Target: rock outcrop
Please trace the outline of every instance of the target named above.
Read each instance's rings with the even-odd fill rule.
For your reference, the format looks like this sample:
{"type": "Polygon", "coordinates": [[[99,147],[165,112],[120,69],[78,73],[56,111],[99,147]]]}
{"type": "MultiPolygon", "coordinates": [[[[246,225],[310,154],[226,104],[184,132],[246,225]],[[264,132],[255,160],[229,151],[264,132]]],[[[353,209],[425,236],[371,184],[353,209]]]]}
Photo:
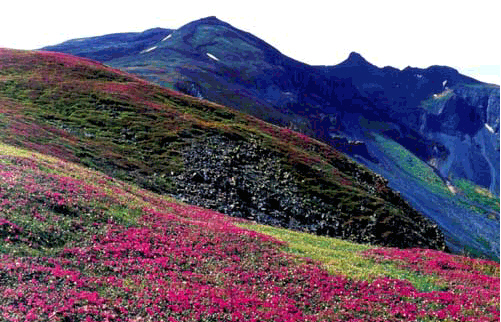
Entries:
{"type": "Polygon", "coordinates": [[[340,190],[337,198],[322,191],[315,193],[306,190],[301,183],[301,170],[288,166],[283,160],[285,156],[262,147],[257,140],[235,140],[219,133],[202,140],[194,139],[183,151],[184,170],[172,180],[174,187],[172,195],[186,202],[217,210],[230,215],[254,220],[258,222],[347,239],[358,242],[401,247],[419,247],[444,248],[443,236],[437,226],[410,207],[398,194],[386,188],[387,181],[363,170],[352,169],[361,189],[365,190],[370,194],[365,196],[340,190]],[[398,206],[398,211],[391,210],[390,204],[398,206]],[[384,194],[379,193],[384,188],[384,194]]]}

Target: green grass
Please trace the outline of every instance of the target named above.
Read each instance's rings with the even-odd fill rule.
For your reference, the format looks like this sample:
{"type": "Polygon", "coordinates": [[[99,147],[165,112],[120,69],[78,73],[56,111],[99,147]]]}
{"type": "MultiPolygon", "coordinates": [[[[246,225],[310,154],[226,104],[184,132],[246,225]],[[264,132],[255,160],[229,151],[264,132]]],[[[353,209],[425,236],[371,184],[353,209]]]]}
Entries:
{"type": "Polygon", "coordinates": [[[403,171],[420,183],[421,186],[427,187],[430,191],[444,195],[450,196],[451,193],[441,178],[434,172],[432,168],[398,143],[392,140],[379,135],[374,135],[375,141],[382,149],[395,163],[403,171]]]}
{"type": "Polygon", "coordinates": [[[451,90],[447,90],[443,92],[436,95],[438,96],[433,96],[421,102],[421,107],[432,113],[438,113],[439,110],[443,104],[453,96],[453,91],[451,90]]]}
{"type": "Polygon", "coordinates": [[[344,275],[353,279],[370,281],[378,278],[385,277],[408,280],[417,289],[423,292],[428,292],[436,290],[444,290],[444,285],[434,276],[425,275],[399,268],[396,263],[388,261],[377,263],[372,259],[363,256],[362,252],[375,248],[375,246],[354,243],[334,238],[316,235],[308,233],[293,231],[287,229],[257,224],[252,224],[240,224],[238,226],[251,230],[269,235],[287,243],[282,249],[286,252],[298,256],[299,261],[301,257],[308,258],[321,262],[325,268],[330,274],[337,275],[344,275]]]}
{"type": "Polygon", "coordinates": [[[500,209],[500,202],[499,197],[494,195],[486,189],[478,186],[468,180],[464,179],[458,179],[454,180],[454,184],[459,188],[464,195],[466,197],[475,203],[477,203],[481,206],[488,208],[498,213],[499,213],[500,209]]]}

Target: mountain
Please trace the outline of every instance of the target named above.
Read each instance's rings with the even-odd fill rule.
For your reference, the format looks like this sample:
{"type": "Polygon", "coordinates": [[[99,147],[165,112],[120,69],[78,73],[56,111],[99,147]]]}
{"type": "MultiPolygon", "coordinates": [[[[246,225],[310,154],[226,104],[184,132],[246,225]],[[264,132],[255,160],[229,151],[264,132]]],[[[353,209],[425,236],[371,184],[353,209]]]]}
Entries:
{"type": "MultiPolygon", "coordinates": [[[[343,62],[334,66],[310,66],[283,55],[276,49],[254,36],[212,16],[189,23],[176,30],[165,30],[160,41],[154,42],[140,51],[132,49],[129,54],[115,58],[93,56],[93,42],[113,48],[117,46],[113,41],[105,42],[106,36],[80,40],[79,56],[92,58],[169,88],[232,107],[270,122],[296,130],[325,142],[388,179],[390,187],[398,191],[415,208],[437,223],[444,232],[448,247],[455,252],[465,252],[478,256],[499,257],[499,86],[480,82],[460,74],[454,69],[444,66],[433,66],[423,69],[409,67],[402,70],[391,67],[380,68],[371,64],[358,53],[353,53],[343,62]]],[[[63,45],[44,48],[53,51],[69,52],[63,45]]],[[[121,38],[119,44],[127,43],[121,38]]]]}
{"type": "MultiPolygon", "coordinates": [[[[491,193],[498,194],[499,188],[499,86],[485,84],[460,74],[454,69],[444,66],[432,66],[426,69],[409,68],[399,71],[388,67],[380,69],[365,62],[359,63],[360,58],[352,59],[351,54],[347,61],[331,68],[329,72],[338,77],[349,77],[362,94],[376,104],[377,109],[386,111],[385,115],[395,122],[399,122],[419,134],[424,140],[433,143],[419,148],[415,141],[407,142],[401,138],[400,142],[423,160],[431,164],[443,178],[453,177],[466,179],[489,189],[491,193]],[[464,159],[465,154],[469,159],[464,159]]],[[[401,136],[406,134],[398,133],[391,134],[385,133],[394,139],[396,135],[401,136]]]]}
{"type": "Polygon", "coordinates": [[[163,88],[93,61],[57,53],[2,50],[0,54],[0,95],[3,111],[1,122],[1,141],[42,152],[97,169],[113,177],[133,182],[145,188],[234,216],[359,242],[406,247],[418,246],[437,249],[445,248],[442,232],[434,224],[412,208],[396,193],[388,188],[385,180],[351,160],[328,145],[287,129],[277,127],[223,106],[163,88]]]}
{"type": "MultiPolygon", "coordinates": [[[[180,90],[193,96],[203,98],[241,109],[268,121],[272,120],[284,124],[291,122],[298,123],[304,118],[305,126],[309,127],[308,120],[297,113],[293,108],[287,106],[292,102],[296,105],[298,98],[302,100],[298,86],[316,88],[316,69],[284,56],[277,50],[251,34],[241,31],[214,17],[209,17],[188,24],[170,34],[150,47],[140,52],[132,51],[129,55],[114,59],[99,58],[94,55],[94,48],[90,53],[85,53],[86,48],[93,48],[96,41],[100,47],[107,37],[80,41],[79,56],[94,59],[135,74],[164,86],[180,90]],[[280,102],[280,110],[275,106],[280,102]]],[[[75,54],[77,50],[67,50],[67,44],[43,48],[47,50],[75,54]]],[[[335,86],[335,79],[329,82],[329,88],[335,86]]],[[[115,46],[114,42],[108,42],[110,48],[115,46]]],[[[122,44],[126,39],[120,39],[117,43],[122,44]]],[[[333,93],[331,88],[329,94],[333,93]]]]}

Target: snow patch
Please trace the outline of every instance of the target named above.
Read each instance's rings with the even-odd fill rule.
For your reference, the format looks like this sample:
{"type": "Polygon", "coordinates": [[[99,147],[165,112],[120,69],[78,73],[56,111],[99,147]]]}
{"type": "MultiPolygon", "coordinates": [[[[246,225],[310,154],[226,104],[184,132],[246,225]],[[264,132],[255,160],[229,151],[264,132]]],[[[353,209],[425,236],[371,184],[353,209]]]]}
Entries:
{"type": "Polygon", "coordinates": [[[170,37],[171,39],[172,34],[170,34],[161,40],[163,41],[161,42],[168,40],[170,37]]]}
{"type": "Polygon", "coordinates": [[[216,61],[219,61],[219,59],[210,53],[206,53],[207,56],[212,59],[216,61]]]}
{"type": "Polygon", "coordinates": [[[435,99],[448,98],[449,96],[453,91],[450,89],[446,87],[446,90],[442,92],[437,94],[433,94],[433,98],[435,99]]]}
{"type": "Polygon", "coordinates": [[[156,46],[149,48],[140,52],[142,53],[140,54],[150,52],[156,49],[158,47],[156,46]]]}
{"type": "Polygon", "coordinates": [[[494,129],[486,123],[484,124],[487,129],[488,130],[490,131],[488,132],[495,133],[494,129]]]}
{"type": "Polygon", "coordinates": [[[450,191],[452,194],[456,194],[458,192],[457,188],[452,185],[453,184],[447,183],[447,187],[450,191]]]}
{"type": "Polygon", "coordinates": [[[447,85],[448,81],[446,80],[444,80],[442,84],[443,84],[443,88],[444,87],[447,85]]]}

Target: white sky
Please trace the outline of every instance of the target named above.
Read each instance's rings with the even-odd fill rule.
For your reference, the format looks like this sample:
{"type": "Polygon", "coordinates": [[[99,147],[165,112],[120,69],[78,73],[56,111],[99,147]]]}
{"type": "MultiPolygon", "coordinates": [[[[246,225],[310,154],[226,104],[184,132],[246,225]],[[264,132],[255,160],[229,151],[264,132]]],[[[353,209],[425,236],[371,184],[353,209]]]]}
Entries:
{"type": "Polygon", "coordinates": [[[357,51],[370,62],[380,67],[390,65],[401,69],[407,66],[425,68],[431,65],[447,65],[482,81],[500,84],[500,52],[499,31],[501,26],[499,16],[500,0],[477,0],[473,1],[429,0],[414,1],[392,0],[341,0],[321,1],[317,0],[295,1],[253,0],[248,1],[212,0],[197,1],[183,0],[168,1],[148,0],[124,1],[89,0],[79,2],[55,0],[0,0],[0,47],[24,49],[34,49],[71,39],[120,32],[142,31],[153,27],[178,28],[191,21],[214,15],[237,28],[247,31],[264,40],[289,57],[313,65],[335,65],[346,59],[351,51],[357,51]]]}

